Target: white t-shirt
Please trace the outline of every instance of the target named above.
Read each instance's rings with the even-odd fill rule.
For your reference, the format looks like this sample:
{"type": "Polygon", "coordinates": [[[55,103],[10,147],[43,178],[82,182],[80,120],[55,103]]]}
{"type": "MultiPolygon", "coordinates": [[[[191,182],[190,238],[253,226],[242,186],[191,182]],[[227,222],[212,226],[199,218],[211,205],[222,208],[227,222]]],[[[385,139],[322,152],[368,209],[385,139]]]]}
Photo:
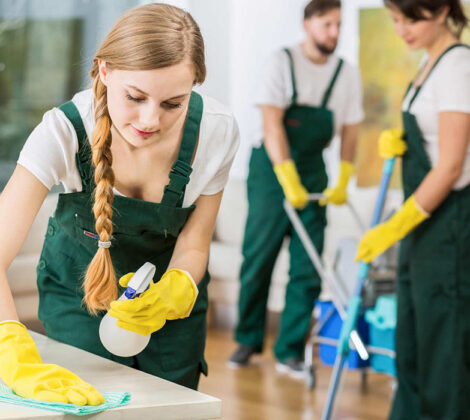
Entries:
{"type": "MultiPolygon", "coordinates": [[[[324,94],[327,89],[339,62],[339,57],[331,54],[325,64],[315,64],[304,55],[301,45],[289,48],[293,61],[298,104],[317,107],[321,105],[324,94]]],[[[335,134],[339,134],[343,126],[361,122],[364,116],[362,101],[362,85],[359,70],[344,62],[329,99],[327,106],[334,114],[335,134]]],[[[290,65],[287,54],[283,49],[273,53],[269,58],[260,77],[255,99],[255,105],[271,105],[285,109],[290,106],[293,92],[290,65]]],[[[256,107],[257,118],[255,130],[253,134],[254,146],[260,146],[263,136],[262,119],[260,109],[256,107]]]]}
{"type": "MultiPolygon", "coordinates": [[[[239,135],[238,126],[234,117],[228,109],[214,99],[203,96],[203,112],[200,129],[197,151],[192,165],[193,171],[186,189],[183,206],[190,206],[201,195],[212,195],[222,190],[225,186],[228,179],[230,168],[239,145],[239,135]]],[[[56,107],[45,113],[42,121],[33,131],[27,140],[19,156],[18,163],[27,169],[33,174],[49,189],[54,185],[62,183],[66,192],[78,192],[82,190],[81,178],[76,163],[76,154],[78,150],[78,140],[72,124],[61,110],[56,107]]],[[[93,93],[90,89],[77,93],[72,99],[82,118],[89,141],[95,123],[93,109],[93,93]]],[[[121,194],[116,189],[115,194],[121,194]]]]}
{"type": "MultiPolygon", "coordinates": [[[[415,116],[422,135],[425,141],[424,147],[430,159],[432,167],[436,167],[439,157],[439,112],[449,111],[470,113],[470,49],[463,47],[456,47],[444,55],[422,86],[421,90],[410,108],[410,112],[415,116]]],[[[462,174],[453,186],[454,190],[462,189],[470,183],[470,142],[467,151],[462,174]]],[[[407,110],[411,99],[415,92],[415,88],[411,88],[403,101],[402,110],[407,110]]],[[[425,56],[423,62],[427,61],[425,56]]]]}

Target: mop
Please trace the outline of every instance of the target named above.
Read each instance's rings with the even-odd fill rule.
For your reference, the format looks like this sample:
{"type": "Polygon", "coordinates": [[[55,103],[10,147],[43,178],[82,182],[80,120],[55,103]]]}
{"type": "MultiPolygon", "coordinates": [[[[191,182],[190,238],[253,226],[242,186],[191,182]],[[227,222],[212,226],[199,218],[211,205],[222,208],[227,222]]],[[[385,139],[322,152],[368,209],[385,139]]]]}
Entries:
{"type": "MultiPolygon", "coordinates": [[[[304,226],[298,214],[288,200],[284,200],[284,208],[310,259],[322,281],[332,293],[332,301],[341,319],[345,321],[347,317],[347,313],[344,308],[348,299],[345,291],[339,286],[339,282],[334,273],[327,269],[323,263],[304,226]]],[[[367,350],[357,331],[354,329],[350,332],[351,344],[357,351],[362,360],[367,360],[369,355],[367,350]]],[[[358,213],[349,202],[348,205],[362,233],[364,228],[358,213]]],[[[314,202],[324,198],[323,194],[314,193],[308,195],[308,200],[314,202]]]]}
{"type": "MultiPolygon", "coordinates": [[[[369,265],[361,261],[359,265],[359,271],[354,293],[349,302],[348,306],[346,319],[343,323],[337,349],[337,354],[328,391],[327,403],[323,410],[321,420],[329,420],[332,415],[335,398],[338,391],[342,373],[345,363],[348,359],[350,349],[349,344],[350,336],[355,327],[357,320],[362,300],[361,294],[364,283],[368,276],[369,269],[369,265]]],[[[395,158],[385,160],[380,183],[379,192],[371,224],[371,228],[377,225],[380,221],[390,180],[393,170],[395,158]]]]}

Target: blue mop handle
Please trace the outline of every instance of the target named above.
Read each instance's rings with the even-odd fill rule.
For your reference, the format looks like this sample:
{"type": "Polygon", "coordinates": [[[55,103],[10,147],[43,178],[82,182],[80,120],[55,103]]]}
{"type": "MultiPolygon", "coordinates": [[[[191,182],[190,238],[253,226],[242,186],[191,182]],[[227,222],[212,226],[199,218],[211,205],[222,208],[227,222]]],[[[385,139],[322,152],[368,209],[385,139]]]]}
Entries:
{"type": "MultiPolygon", "coordinates": [[[[380,223],[381,217],[385,203],[386,199],[386,195],[388,190],[393,171],[394,166],[396,157],[385,160],[382,172],[381,181],[379,188],[379,193],[373,215],[370,227],[371,229],[380,223]]],[[[364,281],[368,276],[369,265],[361,261],[359,268],[359,281],[356,287],[355,294],[357,296],[361,296],[362,289],[364,281]]]]}
{"type": "MultiPolygon", "coordinates": [[[[359,267],[358,279],[354,294],[351,298],[348,304],[347,316],[342,326],[340,337],[338,343],[337,354],[333,376],[330,382],[327,404],[322,414],[322,420],[330,420],[333,409],[333,406],[338,387],[341,374],[344,364],[349,353],[349,337],[356,324],[362,300],[361,295],[363,285],[368,276],[369,265],[361,260],[359,267]]],[[[391,158],[386,160],[383,167],[379,192],[371,224],[371,228],[375,227],[380,221],[385,202],[386,196],[393,170],[395,158],[391,158]]]]}
{"type": "MultiPolygon", "coordinates": [[[[346,356],[349,354],[349,337],[356,324],[360,308],[362,302],[361,295],[363,285],[368,276],[369,265],[361,261],[359,264],[358,280],[356,284],[354,295],[352,296],[348,305],[347,317],[342,327],[338,347],[338,351],[342,354],[346,356]]],[[[383,167],[379,192],[371,223],[371,228],[375,227],[380,221],[384,206],[387,192],[392,174],[395,160],[395,158],[391,158],[386,160],[383,167]]]]}
{"type": "Polygon", "coordinates": [[[396,159],[394,156],[393,158],[387,159],[384,163],[379,190],[379,194],[371,223],[371,228],[375,227],[380,221],[383,210],[388,189],[391,177],[393,173],[394,164],[396,159]]]}

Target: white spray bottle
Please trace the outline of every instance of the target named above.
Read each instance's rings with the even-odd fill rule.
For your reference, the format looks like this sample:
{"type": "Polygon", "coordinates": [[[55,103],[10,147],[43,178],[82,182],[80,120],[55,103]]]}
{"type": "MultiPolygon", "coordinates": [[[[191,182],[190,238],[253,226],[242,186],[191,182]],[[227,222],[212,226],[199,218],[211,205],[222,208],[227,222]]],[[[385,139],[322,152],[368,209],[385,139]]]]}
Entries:
{"type": "MultiPolygon", "coordinates": [[[[107,313],[103,318],[100,324],[99,331],[100,338],[103,345],[108,351],[117,356],[126,357],[134,356],[144,350],[150,339],[150,335],[146,336],[127,330],[121,328],[116,325],[116,318],[112,317],[107,313]]],[[[155,274],[156,268],[153,264],[146,262],[143,266],[139,268],[129,282],[125,291],[118,300],[132,299],[138,296],[148,288],[155,274]]]]}

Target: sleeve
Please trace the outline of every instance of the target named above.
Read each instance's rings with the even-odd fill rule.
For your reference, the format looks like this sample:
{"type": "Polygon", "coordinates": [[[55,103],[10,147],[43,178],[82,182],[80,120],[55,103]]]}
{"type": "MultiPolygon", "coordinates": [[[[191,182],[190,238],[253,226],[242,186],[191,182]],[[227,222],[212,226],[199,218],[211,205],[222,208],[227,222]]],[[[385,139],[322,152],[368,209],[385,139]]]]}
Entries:
{"type": "Polygon", "coordinates": [[[203,195],[212,195],[217,193],[224,189],[228,180],[231,167],[240,143],[240,136],[237,122],[235,118],[231,116],[226,126],[223,143],[224,146],[222,151],[223,153],[223,158],[221,159],[221,163],[215,175],[206,186],[201,193],[203,195]]]}
{"type": "Polygon", "coordinates": [[[464,48],[458,48],[454,51],[450,52],[448,57],[436,68],[436,82],[435,87],[436,107],[438,112],[451,111],[457,112],[470,113],[470,49],[464,48]]]}
{"type": "Polygon", "coordinates": [[[289,62],[285,51],[278,51],[269,57],[262,71],[258,84],[255,100],[255,105],[270,105],[282,108],[287,108],[291,102],[292,91],[289,62]]]}
{"type": "Polygon", "coordinates": [[[345,112],[344,125],[350,125],[360,123],[364,119],[363,100],[363,92],[361,76],[360,71],[354,67],[350,67],[350,87],[348,97],[347,108],[345,112]]]}
{"type": "Polygon", "coordinates": [[[73,161],[78,145],[73,127],[60,110],[55,108],[46,112],[41,123],[35,128],[28,138],[20,153],[17,163],[24,167],[30,172],[49,189],[58,184],[65,178],[67,172],[74,163],[73,161]],[[75,138],[75,142],[71,141],[75,138]]]}

